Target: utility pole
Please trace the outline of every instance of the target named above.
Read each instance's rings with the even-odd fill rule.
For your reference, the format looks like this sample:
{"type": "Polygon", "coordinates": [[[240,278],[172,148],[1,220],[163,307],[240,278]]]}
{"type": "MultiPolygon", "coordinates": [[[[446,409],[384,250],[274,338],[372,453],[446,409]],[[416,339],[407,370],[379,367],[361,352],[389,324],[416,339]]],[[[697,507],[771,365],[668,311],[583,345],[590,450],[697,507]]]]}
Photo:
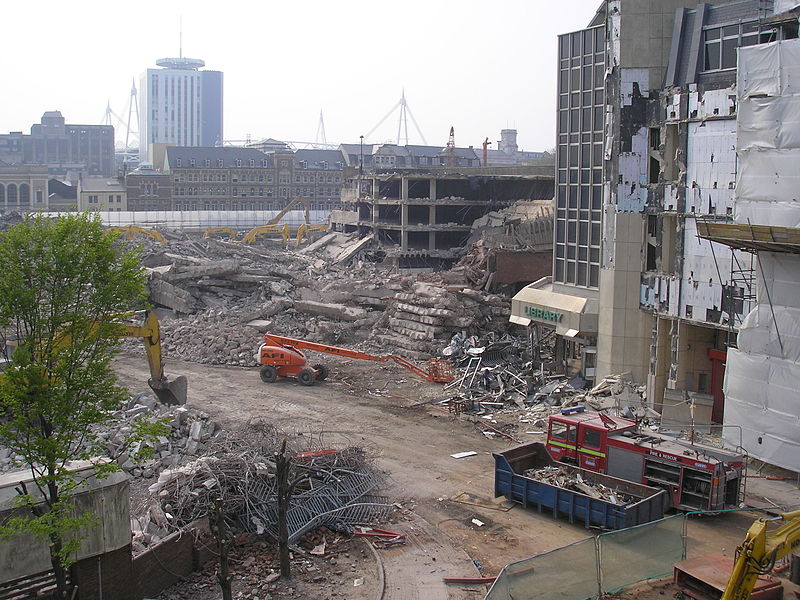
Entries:
{"type": "Polygon", "coordinates": [[[360,153],[359,172],[358,192],[359,201],[362,197],[363,179],[363,167],[364,163],[363,150],[363,141],[364,137],[362,134],[360,137],[360,153]]]}
{"type": "Polygon", "coordinates": [[[286,439],[284,439],[281,448],[280,452],[275,455],[277,487],[279,560],[281,577],[287,579],[291,577],[288,535],[288,507],[291,494],[289,482],[290,459],[286,457],[286,439]]]}

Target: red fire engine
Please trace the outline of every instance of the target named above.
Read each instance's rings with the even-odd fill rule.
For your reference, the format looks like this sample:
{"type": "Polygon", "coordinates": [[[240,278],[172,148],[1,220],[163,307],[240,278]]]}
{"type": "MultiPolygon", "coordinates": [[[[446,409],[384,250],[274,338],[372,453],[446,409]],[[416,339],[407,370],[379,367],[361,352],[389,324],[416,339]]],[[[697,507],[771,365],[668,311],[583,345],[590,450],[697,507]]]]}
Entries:
{"type": "Polygon", "coordinates": [[[737,507],[741,499],[744,457],[736,453],[676,439],[663,434],[641,431],[633,420],[587,411],[582,407],[575,407],[550,416],[546,447],[553,459],[623,479],[667,490],[674,508],[685,510],[700,510],[715,511],[737,507]]]}

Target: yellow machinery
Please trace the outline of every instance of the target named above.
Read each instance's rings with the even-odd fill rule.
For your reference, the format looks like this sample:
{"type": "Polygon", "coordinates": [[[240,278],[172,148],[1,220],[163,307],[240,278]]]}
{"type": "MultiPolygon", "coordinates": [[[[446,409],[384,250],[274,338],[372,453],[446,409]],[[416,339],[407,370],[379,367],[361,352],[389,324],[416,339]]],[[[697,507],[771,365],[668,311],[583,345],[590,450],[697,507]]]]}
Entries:
{"type": "Polygon", "coordinates": [[[288,225],[281,225],[272,224],[268,225],[264,225],[256,227],[247,232],[242,239],[242,242],[249,243],[254,242],[259,234],[281,234],[283,243],[288,243],[290,236],[290,230],[288,225]]]}
{"type": "Polygon", "coordinates": [[[124,333],[124,337],[139,338],[143,340],[150,370],[150,377],[148,384],[162,404],[177,404],[181,405],[186,403],[188,383],[186,377],[182,375],[171,380],[164,374],[162,353],[160,337],[160,325],[155,313],[151,311],[145,311],[142,325],[125,322],[121,323],[124,333]]]}
{"type": "Polygon", "coordinates": [[[323,224],[314,225],[306,224],[301,224],[297,231],[296,238],[296,245],[298,248],[301,244],[304,237],[310,233],[321,232],[327,231],[329,225],[323,224]]]}
{"type": "Polygon", "coordinates": [[[288,243],[290,236],[288,225],[281,226],[278,225],[283,217],[298,204],[303,204],[304,208],[304,220],[307,225],[310,219],[309,210],[309,203],[304,197],[298,196],[290,202],[270,220],[266,224],[254,228],[244,235],[242,241],[246,243],[252,243],[259,234],[282,233],[283,243],[288,243]]]}
{"type": "Polygon", "coordinates": [[[227,234],[231,241],[235,241],[239,233],[234,229],[230,227],[209,227],[204,231],[203,237],[206,238],[217,235],[222,234],[227,234]]]}
{"type": "MultiPolygon", "coordinates": [[[[150,378],[147,383],[161,403],[175,405],[186,404],[188,383],[185,376],[178,376],[172,381],[164,374],[160,332],[160,325],[155,313],[151,311],[143,311],[143,313],[128,313],[121,316],[118,323],[122,331],[121,337],[132,338],[138,338],[143,340],[150,371],[150,378]],[[142,320],[133,322],[129,318],[143,314],[142,320]]],[[[7,341],[6,346],[0,354],[0,371],[4,370],[18,344],[16,341],[7,341]]],[[[62,335],[57,341],[57,345],[65,345],[70,343],[68,335],[62,335]]]]}
{"type": "Polygon", "coordinates": [[[126,226],[115,226],[110,228],[125,234],[128,240],[133,240],[136,234],[148,236],[162,244],[167,244],[166,240],[162,234],[155,230],[133,225],[126,226]]]}
{"type": "Polygon", "coordinates": [[[787,556],[800,549],[800,510],[781,514],[775,519],[760,518],[750,526],[743,543],[737,547],[734,567],[720,600],[745,600],[750,598],[759,576],[771,571],[776,561],[787,556]],[[776,522],[782,523],[778,528],[768,531],[768,524],[776,522]]]}

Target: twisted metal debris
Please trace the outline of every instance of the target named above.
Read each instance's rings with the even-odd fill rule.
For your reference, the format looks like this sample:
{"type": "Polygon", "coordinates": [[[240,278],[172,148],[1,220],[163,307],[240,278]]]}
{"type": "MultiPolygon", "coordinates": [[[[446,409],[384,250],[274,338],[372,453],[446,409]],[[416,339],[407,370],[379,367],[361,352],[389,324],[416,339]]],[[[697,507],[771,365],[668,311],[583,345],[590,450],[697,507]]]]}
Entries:
{"type": "MultiPolygon", "coordinates": [[[[272,426],[259,421],[249,423],[239,435],[227,433],[220,435],[208,449],[208,453],[184,467],[162,472],[157,482],[149,487],[150,493],[157,496],[169,529],[179,529],[208,514],[209,507],[220,498],[223,502],[225,517],[231,529],[260,534],[265,533],[276,539],[278,535],[278,491],[275,456],[285,436],[272,426]]],[[[288,450],[293,458],[290,480],[295,484],[287,515],[290,544],[296,542],[303,534],[322,526],[348,531],[357,525],[369,525],[385,518],[392,507],[388,499],[370,494],[381,482],[381,474],[372,464],[373,458],[364,448],[350,447],[340,450],[320,449],[320,443],[305,436],[301,447],[297,438],[289,441],[288,450]]]]}

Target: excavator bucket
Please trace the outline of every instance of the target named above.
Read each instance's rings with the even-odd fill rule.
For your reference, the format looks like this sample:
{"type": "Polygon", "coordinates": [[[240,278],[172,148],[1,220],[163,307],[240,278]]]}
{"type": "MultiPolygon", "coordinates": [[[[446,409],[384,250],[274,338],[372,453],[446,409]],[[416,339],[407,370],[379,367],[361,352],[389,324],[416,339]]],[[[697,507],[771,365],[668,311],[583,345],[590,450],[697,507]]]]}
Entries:
{"type": "Polygon", "coordinates": [[[182,375],[170,380],[165,378],[159,381],[155,381],[149,378],[148,383],[158,399],[162,404],[173,405],[182,405],[186,403],[187,397],[188,382],[186,377],[182,375]]]}

